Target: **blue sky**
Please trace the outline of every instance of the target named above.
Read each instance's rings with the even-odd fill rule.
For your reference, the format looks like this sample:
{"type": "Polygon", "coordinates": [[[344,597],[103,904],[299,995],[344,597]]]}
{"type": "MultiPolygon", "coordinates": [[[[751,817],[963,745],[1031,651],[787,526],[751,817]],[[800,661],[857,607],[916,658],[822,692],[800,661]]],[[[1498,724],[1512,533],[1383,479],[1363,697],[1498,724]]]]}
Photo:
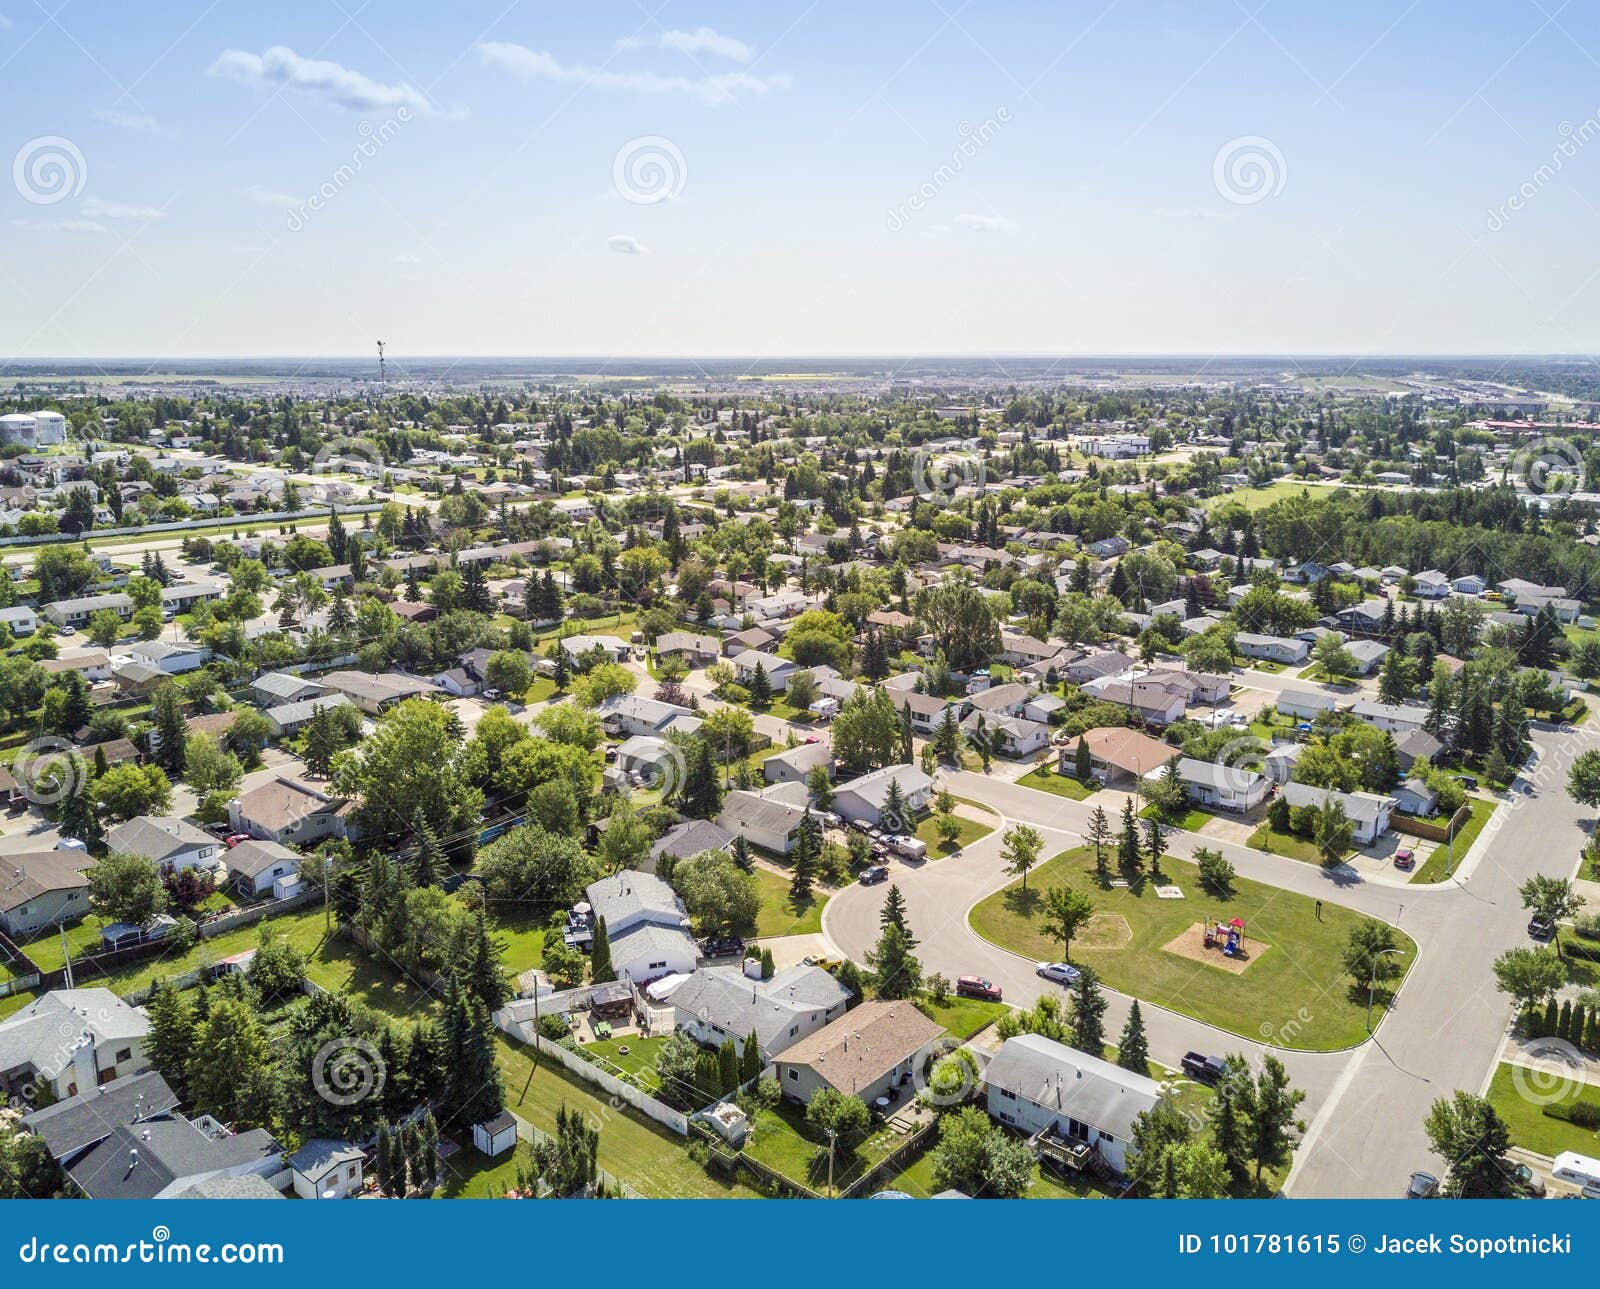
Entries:
{"type": "Polygon", "coordinates": [[[381,334],[396,354],[684,354],[1570,352],[1600,348],[1600,269],[1591,253],[1600,210],[1600,9],[1548,0],[1502,4],[1074,3],[591,3],[166,3],[0,0],[0,62],[8,87],[0,143],[13,182],[0,185],[0,353],[8,357],[357,354],[381,334]]]}

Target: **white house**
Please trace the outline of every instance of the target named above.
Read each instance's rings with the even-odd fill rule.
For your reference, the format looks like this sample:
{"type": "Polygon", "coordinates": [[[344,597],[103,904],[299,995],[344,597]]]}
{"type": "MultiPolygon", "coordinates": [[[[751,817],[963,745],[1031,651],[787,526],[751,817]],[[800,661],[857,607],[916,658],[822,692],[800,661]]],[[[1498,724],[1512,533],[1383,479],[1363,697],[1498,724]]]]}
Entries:
{"type": "Polygon", "coordinates": [[[1353,705],[1352,713],[1368,725],[1397,736],[1407,734],[1423,728],[1429,709],[1425,706],[1414,704],[1390,704],[1372,701],[1361,701],[1353,705]]]}
{"type": "Polygon", "coordinates": [[[1286,688],[1280,691],[1274,703],[1275,708],[1281,715],[1307,721],[1315,720],[1317,716],[1336,711],[1337,700],[1334,695],[1292,688],[1286,688]]]}
{"type": "Polygon", "coordinates": [[[43,1082],[59,1100],[87,1091],[113,1079],[150,1068],[145,1049],[150,1023],[142,1011],[133,1007],[104,987],[52,990],[0,1022],[0,1093],[32,1099],[31,1088],[43,1082]]]}
{"type": "Polygon", "coordinates": [[[890,826],[912,828],[914,817],[926,808],[933,789],[933,780],[913,765],[894,765],[870,772],[841,785],[835,790],[833,810],[843,818],[877,824],[883,822],[882,814],[890,781],[898,784],[908,817],[890,826]]]}
{"type": "Polygon", "coordinates": [[[698,962],[698,949],[690,933],[690,921],[682,901],[665,881],[649,873],[624,870],[591,884],[585,892],[596,919],[604,919],[613,964],[619,977],[642,984],[667,974],[693,972],[698,962]]]}
{"type": "Polygon", "coordinates": [[[716,823],[730,833],[743,835],[749,843],[762,849],[781,855],[790,853],[798,842],[798,832],[805,815],[803,807],[744,790],[737,790],[726,793],[716,823]]]}
{"type": "Polygon", "coordinates": [[[1156,1081],[1039,1035],[1023,1034],[1006,1040],[983,1074],[989,1116],[1029,1136],[1047,1130],[1071,1143],[1090,1145],[1118,1174],[1125,1174],[1135,1119],[1158,1104],[1162,1091],[1156,1081]]]}
{"type": "MultiPolygon", "coordinates": [[[[1175,765],[1176,773],[1185,786],[1188,799],[1201,805],[1242,813],[1253,809],[1265,799],[1271,787],[1271,779],[1266,775],[1252,770],[1189,757],[1180,757],[1175,765]]],[[[1153,782],[1167,775],[1167,766],[1163,765],[1144,773],[1145,782],[1153,782]]]]}
{"type": "Polygon", "coordinates": [[[218,839],[180,818],[169,817],[137,816],[109,830],[105,841],[111,851],[138,855],[155,861],[159,867],[168,872],[201,867],[214,867],[222,845],[218,839]]]}
{"type": "Polygon", "coordinates": [[[671,993],[675,1025],[703,1045],[715,1047],[730,1039],[742,1056],[749,1035],[754,1032],[763,1062],[768,1062],[800,1040],[846,1012],[850,994],[830,973],[819,967],[798,964],[782,970],[766,981],[747,977],[738,966],[700,967],[671,993]]]}
{"type": "Polygon", "coordinates": [[[1366,792],[1346,793],[1314,787],[1292,781],[1282,786],[1282,795],[1291,808],[1323,808],[1330,802],[1337,802],[1354,826],[1352,836],[1356,845],[1368,845],[1389,830],[1391,814],[1398,807],[1395,798],[1366,792]]]}
{"type": "Polygon", "coordinates": [[[1237,652],[1246,657],[1265,660],[1286,665],[1301,662],[1310,654],[1311,645],[1303,640],[1241,631],[1235,637],[1234,643],[1237,652]]]}

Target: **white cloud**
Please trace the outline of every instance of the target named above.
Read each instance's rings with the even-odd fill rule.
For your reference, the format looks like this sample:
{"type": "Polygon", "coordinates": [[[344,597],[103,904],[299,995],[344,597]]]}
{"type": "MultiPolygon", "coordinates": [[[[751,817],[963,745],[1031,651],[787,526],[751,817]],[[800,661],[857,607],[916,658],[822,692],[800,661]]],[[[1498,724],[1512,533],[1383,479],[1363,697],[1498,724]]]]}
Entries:
{"type": "Polygon", "coordinates": [[[293,208],[300,204],[299,199],[291,195],[266,188],[264,185],[258,183],[239,190],[240,194],[255,203],[280,208],[293,208]]]}
{"type": "MultiPolygon", "coordinates": [[[[702,26],[693,31],[671,30],[662,32],[654,43],[654,47],[678,52],[692,57],[702,54],[714,55],[738,62],[748,62],[754,56],[751,47],[734,37],[726,36],[711,28],[702,26]]],[[[646,48],[648,42],[636,35],[617,40],[615,47],[618,51],[633,51],[646,48]]]]}
{"type": "Polygon", "coordinates": [[[0,30],[4,30],[12,28],[14,24],[12,20],[4,14],[0,14],[0,30]]]}
{"type": "Polygon", "coordinates": [[[630,255],[646,255],[650,253],[647,247],[640,242],[634,236],[626,234],[617,234],[608,237],[607,244],[610,250],[615,253],[630,255]]]}
{"type": "Polygon", "coordinates": [[[248,85],[297,89],[347,109],[359,111],[391,111],[404,108],[424,116],[437,112],[426,96],[408,83],[384,84],[335,62],[305,58],[286,46],[273,46],[258,54],[236,49],[225,50],[212,65],[207,74],[248,85]]]}
{"type": "Polygon", "coordinates": [[[789,87],[793,79],[787,75],[761,77],[742,72],[693,77],[645,72],[621,72],[578,64],[562,64],[553,55],[512,43],[487,41],[478,47],[485,64],[498,67],[528,79],[536,79],[606,91],[627,92],[652,95],[682,95],[712,106],[724,105],[746,95],[757,96],[789,87]]]}
{"type": "Polygon", "coordinates": [[[955,223],[962,229],[977,233],[1009,233],[1015,231],[1015,224],[1010,220],[1000,215],[968,213],[957,216],[955,223]]]}
{"type": "Polygon", "coordinates": [[[421,263],[421,257],[414,253],[399,253],[395,257],[395,263],[403,265],[417,265],[421,263]]]}
{"type": "Polygon", "coordinates": [[[113,109],[97,108],[92,112],[96,118],[117,128],[150,133],[160,133],[159,122],[152,116],[131,114],[113,109]]]}
{"type": "Polygon", "coordinates": [[[111,219],[150,220],[164,219],[167,212],[158,208],[146,206],[138,206],[91,197],[85,200],[81,208],[84,215],[111,219]]]}
{"type": "Polygon", "coordinates": [[[106,226],[93,220],[83,219],[72,219],[57,221],[32,221],[14,218],[11,222],[14,227],[64,232],[102,234],[110,231],[106,226]]]}

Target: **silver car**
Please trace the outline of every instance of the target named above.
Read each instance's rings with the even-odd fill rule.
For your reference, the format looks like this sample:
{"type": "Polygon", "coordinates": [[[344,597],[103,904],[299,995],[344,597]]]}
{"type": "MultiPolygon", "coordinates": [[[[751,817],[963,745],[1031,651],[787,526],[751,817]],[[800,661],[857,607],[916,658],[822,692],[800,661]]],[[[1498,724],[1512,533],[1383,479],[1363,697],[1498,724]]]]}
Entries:
{"type": "Polygon", "coordinates": [[[1081,974],[1078,968],[1066,962],[1044,962],[1036,964],[1036,975],[1057,983],[1070,985],[1077,982],[1081,974]]]}

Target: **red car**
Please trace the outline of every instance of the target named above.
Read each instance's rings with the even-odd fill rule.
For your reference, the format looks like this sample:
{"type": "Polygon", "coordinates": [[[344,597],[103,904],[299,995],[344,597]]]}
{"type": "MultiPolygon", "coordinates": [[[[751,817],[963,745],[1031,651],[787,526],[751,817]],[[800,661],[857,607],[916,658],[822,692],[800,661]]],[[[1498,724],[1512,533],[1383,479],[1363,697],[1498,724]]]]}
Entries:
{"type": "Polygon", "coordinates": [[[224,839],[226,847],[231,849],[245,841],[251,840],[250,834],[235,833],[228,836],[224,839]]]}
{"type": "Polygon", "coordinates": [[[1003,998],[1001,988],[988,979],[973,975],[960,976],[956,983],[956,991],[958,995],[995,1001],[999,1001],[1003,998]]]}
{"type": "Polygon", "coordinates": [[[1409,848],[1399,848],[1396,853],[1394,859],[1394,865],[1397,869],[1408,871],[1414,868],[1415,862],[1414,852],[1409,848]]]}

